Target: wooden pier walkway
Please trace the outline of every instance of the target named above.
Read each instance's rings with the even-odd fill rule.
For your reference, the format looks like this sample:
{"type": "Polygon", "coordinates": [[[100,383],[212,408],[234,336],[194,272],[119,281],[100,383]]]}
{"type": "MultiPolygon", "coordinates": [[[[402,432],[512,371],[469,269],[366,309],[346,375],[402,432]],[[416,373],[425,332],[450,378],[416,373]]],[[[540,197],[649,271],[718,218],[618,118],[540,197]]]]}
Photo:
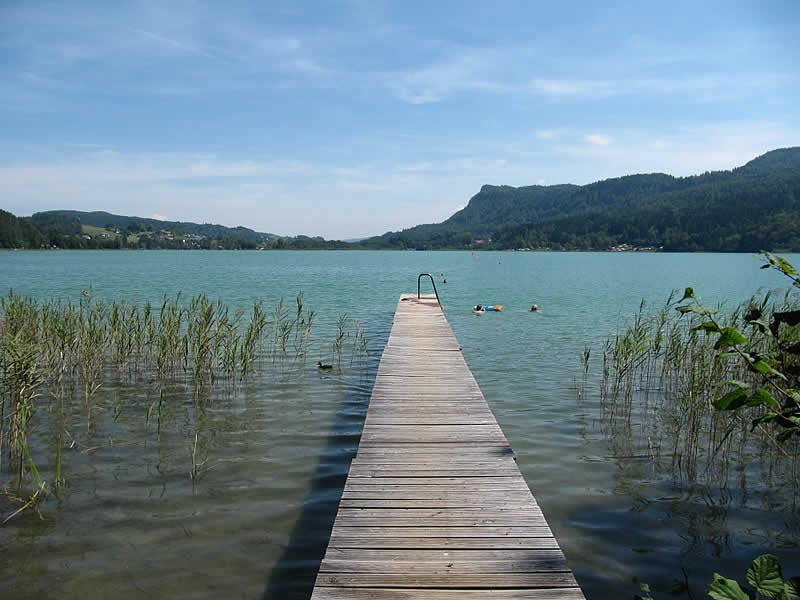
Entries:
{"type": "Polygon", "coordinates": [[[433,297],[404,295],[399,302],[390,336],[379,367],[357,455],[352,462],[328,546],[317,577],[312,600],[460,600],[555,599],[580,600],[584,598],[541,511],[517,467],[514,456],[465,361],[447,320],[433,297]]]}

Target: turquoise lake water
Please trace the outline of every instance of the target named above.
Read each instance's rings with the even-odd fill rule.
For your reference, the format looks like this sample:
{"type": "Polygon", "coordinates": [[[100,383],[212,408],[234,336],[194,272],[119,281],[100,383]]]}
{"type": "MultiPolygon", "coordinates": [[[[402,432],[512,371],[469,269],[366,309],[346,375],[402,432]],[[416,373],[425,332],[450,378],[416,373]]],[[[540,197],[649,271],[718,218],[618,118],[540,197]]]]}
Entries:
{"type": "MultiPolygon", "coordinates": [[[[164,296],[205,294],[242,309],[259,298],[269,306],[302,290],[306,304],[317,312],[318,349],[306,367],[283,373],[268,369],[232,395],[221,390],[201,413],[187,394],[173,401],[159,436],[141,416],[151,400],[146,382],[137,385],[109,380],[99,394],[100,416],[94,427],[73,423],[77,446],[66,458],[68,487],[60,499],[44,502],[41,518],[31,511],[0,528],[0,579],[8,598],[173,598],[308,598],[350,462],[357,444],[375,372],[400,293],[416,291],[418,273],[433,273],[445,311],[474,375],[518,457],[518,463],[589,599],[633,597],[632,577],[649,582],[659,598],[685,570],[697,598],[714,570],[740,578],[752,558],[767,550],[782,557],[786,575],[800,575],[800,522],[796,484],[758,467],[739,468],[722,489],[689,489],[664,460],[649,460],[635,421],[626,433],[604,421],[599,399],[599,351],[603,342],[629,323],[643,299],[659,307],[673,290],[691,286],[707,305],[726,301],[731,307],[759,290],[786,289],[787,279],[759,267],[761,261],[752,255],[627,253],[52,251],[0,253],[0,291],[46,299],[79,300],[84,289],[96,300],[159,301],[164,296]],[[357,319],[369,338],[369,360],[323,375],[314,367],[317,358],[326,359],[326,337],[341,313],[357,319]],[[187,475],[187,443],[200,422],[207,434],[209,472],[194,486],[187,475]],[[593,347],[592,367],[581,399],[575,389],[583,374],[581,356],[586,345],[593,347]],[[470,310],[476,303],[505,305],[504,312],[474,316],[470,310]],[[112,420],[112,405],[125,408],[112,420]],[[529,312],[535,302],[542,312],[529,312]]],[[[44,447],[50,442],[44,432],[34,441],[44,447]]]]}

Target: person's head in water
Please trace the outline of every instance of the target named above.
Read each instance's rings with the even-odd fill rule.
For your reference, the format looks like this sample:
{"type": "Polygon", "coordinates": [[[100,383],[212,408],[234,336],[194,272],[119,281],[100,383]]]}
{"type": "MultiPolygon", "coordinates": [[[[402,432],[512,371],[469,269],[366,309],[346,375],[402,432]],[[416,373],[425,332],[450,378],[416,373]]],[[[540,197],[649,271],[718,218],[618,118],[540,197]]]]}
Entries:
{"type": "Polygon", "coordinates": [[[531,312],[538,312],[539,310],[539,308],[537,304],[533,304],[531,307],[531,312]]]}
{"type": "Polygon", "coordinates": [[[481,304],[477,304],[474,310],[478,311],[483,310],[483,308],[481,304]]]}

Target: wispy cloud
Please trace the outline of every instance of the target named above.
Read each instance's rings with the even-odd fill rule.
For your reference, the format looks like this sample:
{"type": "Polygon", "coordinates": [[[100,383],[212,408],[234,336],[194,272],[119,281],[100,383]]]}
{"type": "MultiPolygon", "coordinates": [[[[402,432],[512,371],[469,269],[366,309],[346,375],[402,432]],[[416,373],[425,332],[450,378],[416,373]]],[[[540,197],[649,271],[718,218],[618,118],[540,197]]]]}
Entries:
{"type": "Polygon", "coordinates": [[[608,135],[604,134],[588,134],[583,137],[589,144],[597,146],[608,146],[614,142],[614,138],[608,135]]]}
{"type": "Polygon", "coordinates": [[[400,100],[414,104],[423,104],[439,102],[457,93],[473,91],[496,93],[508,91],[510,85],[497,78],[492,71],[497,62],[497,51],[493,49],[478,50],[462,48],[448,50],[448,55],[435,60],[422,67],[401,72],[389,73],[385,75],[386,85],[400,100]]]}
{"type": "Polygon", "coordinates": [[[130,32],[157,44],[161,47],[207,58],[219,61],[220,57],[195,44],[175,39],[149,31],[133,28],[127,28],[130,32]]]}
{"type": "Polygon", "coordinates": [[[530,82],[530,89],[535,93],[540,93],[552,96],[576,96],[597,95],[606,94],[613,89],[612,85],[608,82],[581,80],[559,79],[535,79],[530,82]]]}
{"type": "Polygon", "coordinates": [[[535,132],[535,138],[542,140],[552,140],[564,135],[568,131],[565,129],[548,129],[546,130],[539,130],[535,132]]]}

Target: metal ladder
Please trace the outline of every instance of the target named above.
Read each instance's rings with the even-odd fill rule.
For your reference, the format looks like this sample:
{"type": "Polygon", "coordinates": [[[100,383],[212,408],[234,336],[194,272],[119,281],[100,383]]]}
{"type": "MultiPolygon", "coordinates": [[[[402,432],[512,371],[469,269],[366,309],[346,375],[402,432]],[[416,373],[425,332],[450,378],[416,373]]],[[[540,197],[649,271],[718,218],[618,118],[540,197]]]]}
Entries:
{"type": "Polygon", "coordinates": [[[441,308],[442,307],[441,302],[439,298],[438,293],[433,276],[429,273],[421,273],[418,277],[418,299],[422,298],[421,297],[421,278],[426,277],[430,278],[431,283],[433,287],[437,302],[441,308]]]}

